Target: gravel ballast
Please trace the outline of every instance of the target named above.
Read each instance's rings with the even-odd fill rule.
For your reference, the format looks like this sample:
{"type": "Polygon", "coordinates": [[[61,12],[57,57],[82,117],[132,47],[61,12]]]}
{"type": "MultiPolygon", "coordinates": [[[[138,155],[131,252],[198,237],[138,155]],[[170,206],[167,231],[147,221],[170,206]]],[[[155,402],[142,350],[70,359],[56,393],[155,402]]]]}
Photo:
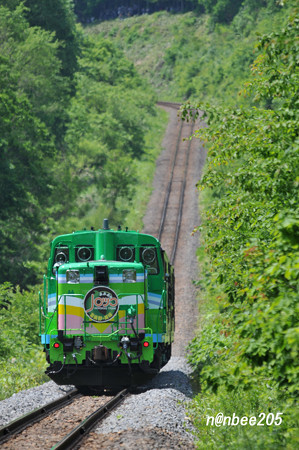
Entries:
{"type": "MultiPolygon", "coordinates": [[[[184,357],[172,357],[170,361],[150,383],[137,389],[136,393],[131,395],[96,428],[92,432],[80,448],[84,449],[103,448],[127,448],[131,449],[164,448],[194,448],[192,433],[192,426],[186,415],[186,407],[192,395],[189,377],[190,369],[184,357]]],[[[71,390],[74,386],[58,386],[52,381],[40,386],[15,394],[11,397],[0,402],[0,425],[4,425],[27,413],[48,403],[53,400],[62,396],[71,390]]]]}
{"type": "Polygon", "coordinates": [[[51,402],[65,395],[75,387],[73,386],[59,386],[52,381],[50,381],[40,386],[19,392],[4,400],[0,401],[0,427],[26,414],[51,402]]]}
{"type": "Polygon", "coordinates": [[[117,432],[129,429],[140,430],[149,427],[156,427],[178,432],[182,434],[188,434],[184,425],[186,419],[185,405],[190,399],[192,392],[188,376],[189,369],[184,358],[173,357],[169,362],[161,371],[146,387],[140,388],[141,393],[136,393],[128,398],[101,423],[100,427],[95,430],[98,433],[106,433],[117,432]],[[142,392],[143,388],[147,391],[142,392]]]}

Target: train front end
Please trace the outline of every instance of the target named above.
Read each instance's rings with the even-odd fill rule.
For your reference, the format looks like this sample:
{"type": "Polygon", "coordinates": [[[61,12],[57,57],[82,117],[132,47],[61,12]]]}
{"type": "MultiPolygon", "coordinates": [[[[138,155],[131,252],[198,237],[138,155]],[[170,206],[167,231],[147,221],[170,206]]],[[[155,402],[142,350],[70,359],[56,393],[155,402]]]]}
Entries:
{"type": "MultiPolygon", "coordinates": [[[[153,311],[151,305],[154,293],[149,293],[148,286],[149,272],[159,265],[159,250],[155,239],[147,237],[144,244],[144,235],[127,232],[116,232],[106,229],[95,232],[80,232],[62,236],[53,241],[47,276],[45,278],[44,297],[41,301],[41,337],[49,366],[46,372],[57,384],[73,384],[83,391],[85,387],[96,390],[121,388],[142,383],[157,373],[159,369],[170,357],[169,352],[161,352],[161,345],[168,349],[173,336],[167,332],[166,297],[164,289],[157,296],[158,301],[153,311]]],[[[167,283],[164,279],[162,285],[167,283]]]]}

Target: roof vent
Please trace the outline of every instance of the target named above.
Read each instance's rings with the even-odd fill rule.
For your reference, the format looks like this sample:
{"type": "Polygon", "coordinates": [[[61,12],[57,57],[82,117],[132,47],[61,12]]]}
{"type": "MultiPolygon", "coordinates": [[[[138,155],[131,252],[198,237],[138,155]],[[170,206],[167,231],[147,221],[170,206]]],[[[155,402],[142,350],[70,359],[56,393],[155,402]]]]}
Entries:
{"type": "Polygon", "coordinates": [[[109,230],[109,223],[108,219],[104,219],[103,224],[103,229],[105,230],[109,230]]]}

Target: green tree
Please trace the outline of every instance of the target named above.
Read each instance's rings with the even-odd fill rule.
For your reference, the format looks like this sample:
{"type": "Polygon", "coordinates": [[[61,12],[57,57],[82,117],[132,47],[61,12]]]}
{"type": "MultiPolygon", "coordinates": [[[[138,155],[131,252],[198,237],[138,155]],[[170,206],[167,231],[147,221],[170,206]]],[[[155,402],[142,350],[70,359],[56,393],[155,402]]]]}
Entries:
{"type": "Polygon", "coordinates": [[[135,178],[134,172],[135,168],[134,158],[141,158],[144,151],[144,136],[149,115],[155,114],[154,105],[155,98],[146,84],[139,76],[133,66],[115,46],[110,42],[101,38],[91,39],[86,38],[80,61],[80,70],[77,75],[77,93],[72,102],[70,113],[71,122],[68,129],[67,141],[74,154],[70,161],[79,176],[78,181],[84,190],[92,186],[97,189],[98,195],[110,208],[115,213],[117,199],[124,198],[128,201],[131,197],[135,178]]]}
{"type": "Polygon", "coordinates": [[[244,0],[198,0],[199,7],[203,9],[206,12],[210,14],[215,22],[224,23],[229,23],[238,12],[244,0]]]}
{"type": "Polygon", "coordinates": [[[0,166],[1,210],[0,214],[1,228],[0,234],[1,248],[0,253],[1,281],[9,280],[24,285],[35,280],[34,272],[24,268],[24,264],[37,256],[37,233],[42,233],[44,217],[44,205],[53,197],[58,179],[53,169],[56,153],[54,144],[55,138],[52,131],[56,117],[61,116],[64,103],[60,103],[59,96],[64,90],[64,81],[60,74],[60,62],[57,56],[57,43],[53,41],[53,35],[38,28],[30,27],[24,16],[24,6],[19,6],[14,10],[0,7],[0,48],[1,52],[0,67],[1,90],[0,97],[1,118],[0,123],[1,136],[0,141],[1,152],[0,157],[0,166]],[[21,281],[20,278],[21,268],[23,268],[21,281]]]}
{"type": "Polygon", "coordinates": [[[31,238],[37,233],[41,231],[41,208],[49,193],[50,176],[47,167],[54,150],[49,133],[44,125],[34,116],[32,107],[26,97],[16,95],[15,87],[15,81],[11,79],[5,60],[1,57],[0,66],[0,82],[3,87],[0,96],[0,109],[1,113],[0,128],[0,183],[1,199],[0,222],[0,278],[1,282],[9,280],[22,284],[29,281],[33,283],[34,279],[28,271],[23,272],[20,280],[20,275],[23,262],[31,258],[34,253],[34,245],[31,238]]]}
{"type": "Polygon", "coordinates": [[[58,55],[62,63],[61,68],[61,74],[64,76],[72,79],[77,69],[77,57],[79,53],[79,45],[78,34],[76,29],[75,18],[73,11],[73,5],[72,0],[25,0],[25,4],[29,9],[29,10],[26,16],[31,26],[37,26],[50,32],[54,32],[56,38],[60,43],[58,51],[58,55]]]}

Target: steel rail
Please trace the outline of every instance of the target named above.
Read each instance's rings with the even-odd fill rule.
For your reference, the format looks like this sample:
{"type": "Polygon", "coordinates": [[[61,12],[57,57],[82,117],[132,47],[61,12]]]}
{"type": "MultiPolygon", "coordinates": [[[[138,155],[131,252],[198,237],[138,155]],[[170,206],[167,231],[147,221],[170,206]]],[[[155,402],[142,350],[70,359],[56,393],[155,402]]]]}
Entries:
{"type": "Polygon", "coordinates": [[[175,152],[172,164],[171,173],[165,196],[164,202],[161,219],[158,235],[158,240],[161,241],[161,237],[163,232],[167,209],[170,195],[173,179],[175,165],[180,144],[183,125],[183,121],[181,121],[181,123],[177,140],[175,152]]]}
{"type": "Polygon", "coordinates": [[[26,428],[31,425],[37,422],[46,417],[50,413],[63,407],[67,405],[73,401],[74,397],[81,395],[77,389],[74,389],[64,396],[49,403],[24,415],[17,419],[5,425],[0,428],[0,444],[10,439],[12,435],[19,433],[26,428]]]}
{"type": "Polygon", "coordinates": [[[124,390],[120,392],[114,397],[104,405],[95,411],[91,414],[85,419],[59,442],[50,449],[52,450],[56,450],[71,449],[80,442],[82,438],[93,428],[97,421],[103,418],[110,412],[118,405],[119,405],[128,394],[129,393],[128,389],[124,389],[124,390]]]}
{"type": "MultiPolygon", "coordinates": [[[[184,122],[182,120],[177,138],[176,147],[172,163],[170,178],[167,186],[162,213],[158,235],[158,240],[161,241],[162,234],[164,230],[164,226],[166,217],[170,194],[172,189],[173,179],[179,147],[181,143],[181,139],[184,122]]],[[[185,162],[184,175],[183,180],[181,186],[178,215],[174,241],[170,259],[171,264],[174,264],[178,242],[179,235],[181,224],[185,190],[187,173],[189,163],[189,159],[191,146],[191,141],[190,139],[187,150],[187,154],[185,162]]],[[[174,106],[172,107],[180,106],[180,104],[173,103],[167,102],[157,102],[162,106],[174,106]]],[[[194,124],[193,122],[191,125],[191,135],[193,134],[194,124]]]]}
{"type": "MultiPolygon", "coordinates": [[[[179,235],[181,224],[184,199],[184,195],[185,191],[187,174],[189,162],[190,152],[192,140],[189,140],[187,151],[187,155],[185,164],[184,175],[183,181],[180,194],[179,206],[179,210],[177,223],[175,236],[173,249],[172,250],[171,258],[170,260],[172,265],[174,264],[176,253],[178,242],[179,235]]],[[[191,128],[191,135],[192,137],[194,127],[194,123],[192,123],[191,128]]]]}
{"type": "Polygon", "coordinates": [[[181,103],[174,102],[158,101],[157,104],[158,105],[160,106],[171,107],[178,110],[180,108],[181,104],[181,103]]]}

